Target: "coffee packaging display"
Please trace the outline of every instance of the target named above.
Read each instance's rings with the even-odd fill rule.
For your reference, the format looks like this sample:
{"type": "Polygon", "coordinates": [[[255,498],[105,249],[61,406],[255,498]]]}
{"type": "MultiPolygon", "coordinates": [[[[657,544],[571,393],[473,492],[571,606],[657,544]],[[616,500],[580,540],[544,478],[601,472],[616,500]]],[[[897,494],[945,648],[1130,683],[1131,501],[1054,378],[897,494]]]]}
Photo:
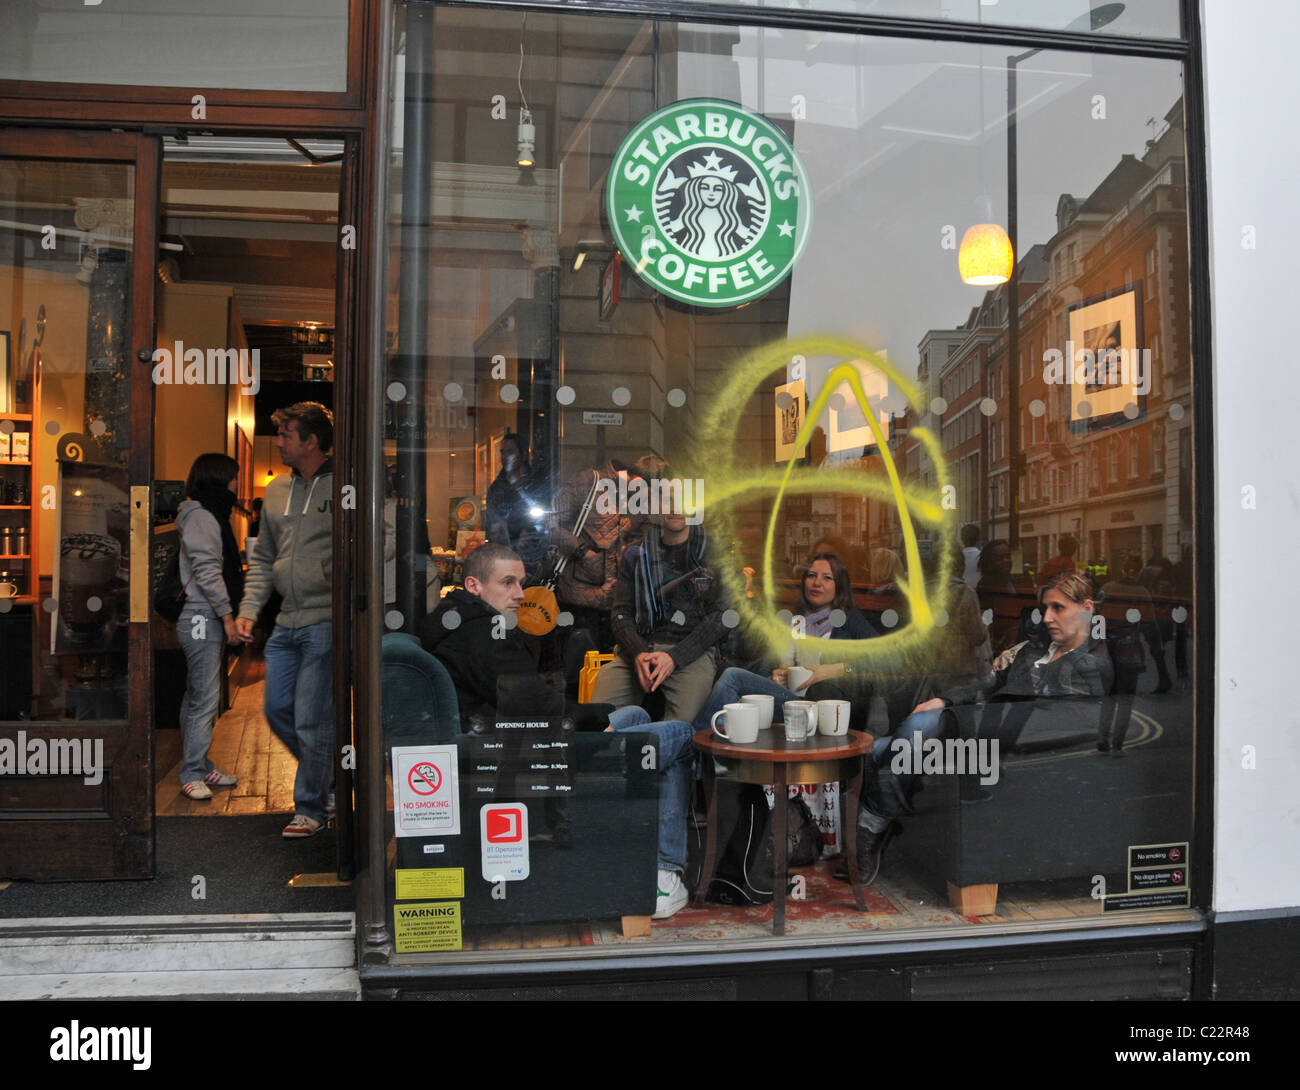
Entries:
{"type": "Polygon", "coordinates": [[[25,431],[16,431],[12,434],[11,451],[11,459],[15,461],[28,461],[30,457],[30,433],[25,431]]]}
{"type": "Polygon", "coordinates": [[[9,432],[0,431],[0,461],[11,461],[11,436],[9,432]]]}

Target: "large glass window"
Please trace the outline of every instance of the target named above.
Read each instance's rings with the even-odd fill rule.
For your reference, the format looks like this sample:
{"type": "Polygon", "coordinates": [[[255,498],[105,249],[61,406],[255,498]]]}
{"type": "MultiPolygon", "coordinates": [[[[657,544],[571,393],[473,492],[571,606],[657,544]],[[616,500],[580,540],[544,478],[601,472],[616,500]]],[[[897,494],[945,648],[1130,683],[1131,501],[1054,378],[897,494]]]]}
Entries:
{"type": "Polygon", "coordinates": [[[1031,928],[1044,920],[1115,921],[1186,905],[1193,784],[1191,386],[1185,153],[1180,65],[1164,60],[797,31],[411,5],[401,10],[389,198],[390,343],[384,411],[389,482],[383,700],[395,801],[394,916],[401,952],[567,945],[746,941],[781,930],[835,942],[874,930],[1031,928]],[[750,850],[784,822],[788,830],[789,894],[781,907],[779,867],[750,850]],[[819,741],[785,739],[811,697],[819,741]],[[860,752],[787,764],[792,746],[860,752]],[[861,862],[862,899],[835,874],[861,862]],[[1160,286],[1137,274],[1160,253],[1160,286]],[[700,878],[713,836],[716,878],[700,878]],[[740,740],[722,752],[710,723],[740,740]],[[683,907],[677,882],[706,901],[683,907]]]}

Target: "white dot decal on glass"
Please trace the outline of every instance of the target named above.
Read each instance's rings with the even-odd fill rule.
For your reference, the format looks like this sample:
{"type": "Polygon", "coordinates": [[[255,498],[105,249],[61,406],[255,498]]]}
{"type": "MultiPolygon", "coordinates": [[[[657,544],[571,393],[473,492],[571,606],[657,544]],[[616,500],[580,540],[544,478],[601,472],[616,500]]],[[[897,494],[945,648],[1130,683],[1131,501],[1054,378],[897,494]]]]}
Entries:
{"type": "Polygon", "coordinates": [[[847,621],[847,615],[843,610],[836,608],[831,611],[829,615],[829,621],[832,628],[837,629],[843,627],[847,621]]]}
{"type": "Polygon", "coordinates": [[[1031,613],[1031,622],[1036,625],[1042,623],[1042,611],[1036,608],[1031,613]]]}
{"type": "Polygon", "coordinates": [[[936,626],[942,627],[946,626],[949,620],[949,614],[945,609],[939,608],[934,615],[934,619],[936,626]]]}
{"type": "Polygon", "coordinates": [[[455,630],[461,625],[461,618],[457,610],[453,608],[448,610],[443,614],[441,623],[446,630],[455,630]]]}
{"type": "Polygon", "coordinates": [[[685,405],[687,398],[686,392],[679,388],[673,388],[666,394],[666,399],[670,407],[679,408],[685,405]]]}
{"type": "Polygon", "coordinates": [[[1122,410],[1123,414],[1127,419],[1132,420],[1137,418],[1139,414],[1139,409],[1136,403],[1129,402],[1124,405],[1122,410]]]}
{"type": "Polygon", "coordinates": [[[13,603],[11,599],[0,599],[0,613],[9,613],[13,607],[13,603]]]}
{"type": "Polygon", "coordinates": [[[462,387],[459,383],[453,382],[449,382],[444,388],[443,394],[446,401],[450,403],[457,403],[462,399],[464,392],[462,387]]]}
{"type": "Polygon", "coordinates": [[[626,406],[631,401],[631,392],[625,387],[620,386],[614,389],[611,395],[611,399],[614,404],[621,407],[626,406]]]}
{"type": "Polygon", "coordinates": [[[568,611],[563,611],[559,613],[556,622],[557,626],[562,627],[567,627],[572,626],[574,622],[574,618],[572,613],[568,611]]]}
{"type": "Polygon", "coordinates": [[[739,625],[740,619],[738,612],[733,609],[727,609],[722,613],[721,620],[724,626],[729,629],[734,629],[739,625]]]}
{"type": "Polygon", "coordinates": [[[42,608],[48,613],[52,614],[57,611],[58,606],[57,601],[53,598],[47,598],[42,603],[42,608]]]}
{"type": "Polygon", "coordinates": [[[678,625],[684,625],[686,622],[686,615],[681,611],[679,610],[674,612],[671,618],[672,623],[678,625]]]}
{"type": "Polygon", "coordinates": [[[981,615],[982,622],[986,627],[992,624],[994,617],[993,611],[990,609],[985,609],[981,615]]]}
{"type": "Polygon", "coordinates": [[[829,408],[837,412],[841,413],[845,411],[847,407],[846,399],[842,393],[837,392],[831,396],[827,403],[829,408]]]}
{"type": "Polygon", "coordinates": [[[91,423],[90,430],[93,436],[98,437],[103,436],[107,431],[107,425],[105,421],[97,419],[91,423]]]}
{"type": "Polygon", "coordinates": [[[778,621],[784,625],[791,625],[793,622],[793,615],[790,610],[781,609],[776,615],[778,621]]]}
{"type": "Polygon", "coordinates": [[[386,612],[385,617],[385,623],[387,628],[391,630],[397,630],[403,627],[404,615],[398,610],[393,609],[386,612]]]}
{"type": "Polygon", "coordinates": [[[1185,622],[1188,616],[1188,612],[1186,608],[1181,606],[1176,606],[1171,612],[1171,617],[1174,622],[1180,624],[1185,622]]]}
{"type": "Polygon", "coordinates": [[[57,421],[50,420],[46,423],[45,428],[46,433],[52,436],[58,434],[60,430],[60,426],[57,421]]]}
{"type": "Polygon", "coordinates": [[[562,405],[570,405],[576,400],[576,392],[571,386],[563,385],[556,390],[556,401],[562,405]]]}
{"type": "Polygon", "coordinates": [[[788,392],[783,390],[777,393],[776,398],[776,407],[782,410],[788,410],[793,404],[793,398],[788,392]]]}
{"type": "Polygon", "coordinates": [[[930,404],[930,411],[937,415],[941,415],[947,411],[948,405],[947,401],[942,397],[935,397],[930,404]]]}
{"type": "Polygon", "coordinates": [[[1170,404],[1169,411],[1169,418],[1176,421],[1182,420],[1185,414],[1185,408],[1179,403],[1170,404]]]}
{"type": "Polygon", "coordinates": [[[507,630],[512,630],[516,628],[518,624],[518,616],[516,612],[508,612],[502,615],[505,617],[505,626],[507,630]]]}
{"type": "Polygon", "coordinates": [[[997,404],[994,399],[987,397],[981,400],[979,407],[980,412],[987,417],[991,417],[997,413],[997,404]]]}
{"type": "Polygon", "coordinates": [[[397,402],[404,400],[406,396],[406,388],[404,384],[395,380],[389,384],[386,390],[386,394],[390,401],[397,402]]]}
{"type": "Polygon", "coordinates": [[[1042,400],[1037,398],[1030,401],[1028,408],[1029,413],[1034,417],[1042,417],[1046,412],[1047,407],[1042,400]]]}
{"type": "Polygon", "coordinates": [[[887,628],[894,628],[898,623],[900,618],[898,612],[892,609],[886,609],[881,616],[881,623],[887,628]]]}
{"type": "Polygon", "coordinates": [[[7,434],[11,434],[14,430],[14,423],[10,420],[0,421],[0,433],[7,434]]]}
{"type": "Polygon", "coordinates": [[[103,600],[97,596],[90,596],[86,602],[86,609],[90,612],[99,612],[103,607],[103,600]]]}
{"type": "Polygon", "coordinates": [[[1141,612],[1136,608],[1131,608],[1127,610],[1125,615],[1128,622],[1132,624],[1138,623],[1141,619],[1141,612]]]}
{"type": "Polygon", "coordinates": [[[1090,403],[1086,400],[1080,400],[1077,405],[1077,410],[1079,417],[1087,418],[1092,417],[1093,409],[1090,403]]]}
{"type": "Polygon", "coordinates": [[[503,403],[512,404],[518,400],[519,396],[518,386],[508,383],[503,385],[500,391],[500,398],[503,403]]]}

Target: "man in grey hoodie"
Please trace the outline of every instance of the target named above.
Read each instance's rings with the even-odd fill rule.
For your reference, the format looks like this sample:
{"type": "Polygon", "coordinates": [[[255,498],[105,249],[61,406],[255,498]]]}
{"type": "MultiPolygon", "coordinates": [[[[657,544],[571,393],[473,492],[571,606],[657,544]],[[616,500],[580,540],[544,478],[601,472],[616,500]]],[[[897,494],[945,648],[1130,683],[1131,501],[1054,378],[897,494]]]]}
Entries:
{"type": "Polygon", "coordinates": [[[299,762],[294,789],[296,815],[282,833],[288,839],[314,836],[328,821],[329,795],[333,769],[332,628],[333,465],[332,460],[333,423],[330,411],[317,402],[301,402],[273,413],[281,459],[292,472],[276,477],[266,488],[261,528],[250,564],[236,628],[241,639],[249,642],[257,616],[274,588],[284,599],[266,650],[265,713],[270,726],[299,762]]]}

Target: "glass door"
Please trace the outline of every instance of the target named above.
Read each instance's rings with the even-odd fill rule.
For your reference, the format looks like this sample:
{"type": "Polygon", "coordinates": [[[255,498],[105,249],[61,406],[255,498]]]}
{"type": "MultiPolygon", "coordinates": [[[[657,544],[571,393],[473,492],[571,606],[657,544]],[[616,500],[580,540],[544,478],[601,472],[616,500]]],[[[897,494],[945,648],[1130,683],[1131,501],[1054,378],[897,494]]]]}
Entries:
{"type": "Polygon", "coordinates": [[[148,877],[153,871],[152,680],[149,625],[149,487],[152,446],[152,366],[160,140],[135,134],[14,130],[0,133],[0,877],[48,880],[148,877]]]}

